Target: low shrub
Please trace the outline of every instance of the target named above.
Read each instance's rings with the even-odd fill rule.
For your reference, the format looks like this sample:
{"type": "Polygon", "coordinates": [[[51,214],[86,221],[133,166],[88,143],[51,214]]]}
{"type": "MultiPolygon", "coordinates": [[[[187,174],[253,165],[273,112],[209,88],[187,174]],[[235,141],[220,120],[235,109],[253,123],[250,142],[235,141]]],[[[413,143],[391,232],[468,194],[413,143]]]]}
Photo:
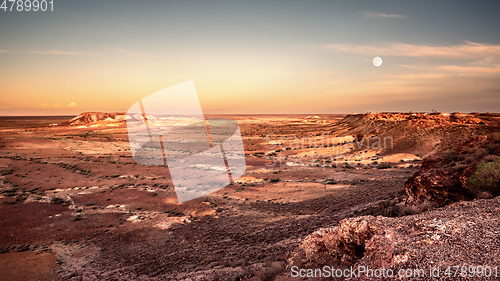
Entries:
{"type": "Polygon", "coordinates": [[[484,147],[488,153],[489,154],[496,154],[500,153],[500,145],[496,143],[489,143],[490,144],[486,144],[484,147]]]}
{"type": "Polygon", "coordinates": [[[443,162],[447,164],[457,161],[459,156],[457,152],[455,150],[451,150],[447,152],[443,155],[443,162]]]}
{"type": "Polygon", "coordinates": [[[66,200],[63,199],[58,197],[52,197],[50,200],[51,203],[54,204],[63,204],[67,203],[66,200]]]}
{"type": "Polygon", "coordinates": [[[5,169],[0,171],[0,175],[4,176],[7,175],[13,174],[13,169],[5,169]]]}
{"type": "Polygon", "coordinates": [[[380,164],[376,166],[378,170],[379,169],[386,169],[391,168],[391,165],[388,163],[383,163],[381,164],[380,164]]]}
{"type": "Polygon", "coordinates": [[[467,186],[470,191],[476,195],[481,192],[487,192],[494,196],[500,195],[500,157],[496,157],[493,162],[484,163],[480,164],[475,172],[468,181],[467,186]]]}

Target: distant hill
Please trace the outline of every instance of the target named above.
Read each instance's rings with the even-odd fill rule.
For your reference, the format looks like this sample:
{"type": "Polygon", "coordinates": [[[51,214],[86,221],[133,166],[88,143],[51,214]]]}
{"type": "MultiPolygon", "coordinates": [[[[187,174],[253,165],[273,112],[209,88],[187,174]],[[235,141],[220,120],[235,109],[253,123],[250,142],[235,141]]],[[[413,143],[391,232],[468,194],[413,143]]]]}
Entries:
{"type": "Polygon", "coordinates": [[[114,112],[110,113],[96,112],[84,112],[73,118],[67,121],[63,122],[58,125],[63,126],[69,126],[84,125],[94,123],[101,121],[117,122],[126,121],[126,114],[123,112],[114,112]]]}
{"type": "Polygon", "coordinates": [[[342,119],[334,130],[343,135],[350,135],[355,136],[358,140],[374,137],[384,138],[388,137],[393,139],[395,145],[386,153],[411,153],[419,156],[423,158],[433,155],[438,152],[450,149],[457,143],[465,141],[475,136],[488,134],[497,131],[500,126],[500,120],[495,114],[487,113],[474,113],[470,114],[464,113],[413,113],[378,113],[352,114],[348,115],[342,119]]]}

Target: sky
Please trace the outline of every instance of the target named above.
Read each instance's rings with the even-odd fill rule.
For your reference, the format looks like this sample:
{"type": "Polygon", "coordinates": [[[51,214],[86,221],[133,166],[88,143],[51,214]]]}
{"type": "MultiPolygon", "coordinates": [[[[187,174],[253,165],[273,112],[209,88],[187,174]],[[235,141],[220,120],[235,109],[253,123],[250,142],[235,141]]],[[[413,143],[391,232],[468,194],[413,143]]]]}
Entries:
{"type": "Polygon", "coordinates": [[[85,111],[124,112],[137,101],[159,90],[187,81],[194,81],[204,113],[251,114],[314,114],[393,111],[500,112],[500,22],[498,1],[331,1],[202,1],[54,0],[54,11],[22,12],[0,10],[0,115],[74,115],[85,111]],[[378,68],[371,63],[375,56],[381,57],[384,63],[378,68]]]}

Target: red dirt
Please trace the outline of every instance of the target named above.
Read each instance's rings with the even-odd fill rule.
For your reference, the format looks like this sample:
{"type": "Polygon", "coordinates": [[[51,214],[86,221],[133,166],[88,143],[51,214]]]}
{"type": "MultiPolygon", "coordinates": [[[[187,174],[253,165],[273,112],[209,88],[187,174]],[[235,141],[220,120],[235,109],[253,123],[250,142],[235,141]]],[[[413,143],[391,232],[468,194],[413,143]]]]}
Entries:
{"type": "MultiPolygon", "coordinates": [[[[308,119],[303,116],[232,116],[241,126],[248,169],[244,176],[258,181],[231,185],[207,196],[181,204],[177,202],[167,167],[137,165],[132,159],[124,123],[111,127],[101,122],[96,127],[64,126],[47,126],[63,122],[63,118],[19,119],[6,118],[0,120],[0,253],[11,255],[19,263],[15,255],[19,249],[34,253],[47,251],[58,256],[58,278],[108,279],[135,280],[139,278],[150,278],[156,280],[251,278],[255,279],[283,269],[285,256],[297,246],[303,238],[318,228],[337,224],[341,219],[371,214],[385,214],[404,194],[404,182],[419,169],[420,160],[395,163],[383,168],[343,165],[322,168],[319,164],[268,166],[278,157],[267,155],[266,134],[273,133],[277,136],[304,138],[320,136],[326,131],[333,136],[351,136],[361,129],[372,128],[370,123],[354,125],[334,115],[308,119]]],[[[424,135],[429,132],[412,125],[412,129],[406,129],[404,120],[390,132],[397,135],[404,131],[406,135],[417,133],[424,135]]],[[[473,124],[470,130],[457,127],[457,135],[464,136],[490,129],[487,124],[473,124]]],[[[441,129],[434,127],[433,140],[450,141],[445,133],[434,134],[438,130],[449,132],[458,124],[443,124],[441,129]]],[[[316,149],[321,152],[322,146],[283,150],[283,155],[295,155],[316,149]]],[[[408,150],[410,154],[422,148],[413,144],[406,147],[402,138],[397,152],[408,150]]],[[[370,149],[374,153],[391,155],[397,151],[370,149]]],[[[345,150],[344,157],[367,149],[345,150]]],[[[386,129],[388,124],[381,121],[373,128],[386,129]]]]}

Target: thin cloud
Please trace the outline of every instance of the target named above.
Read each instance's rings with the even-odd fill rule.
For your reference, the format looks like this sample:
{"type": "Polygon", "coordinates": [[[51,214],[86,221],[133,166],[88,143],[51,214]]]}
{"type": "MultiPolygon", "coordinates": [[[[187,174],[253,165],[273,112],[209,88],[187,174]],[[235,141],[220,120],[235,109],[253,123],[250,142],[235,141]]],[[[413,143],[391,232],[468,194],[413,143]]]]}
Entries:
{"type": "Polygon", "coordinates": [[[29,54],[44,55],[53,55],[72,56],[104,56],[102,55],[97,53],[91,52],[85,52],[67,51],[55,50],[43,51],[33,50],[28,52],[29,54]]]}
{"type": "MultiPolygon", "coordinates": [[[[15,52],[0,49],[0,53],[11,53],[22,54],[45,55],[69,56],[89,56],[104,57],[105,55],[99,53],[93,52],[70,51],[58,50],[57,49],[51,50],[35,50],[15,52]]],[[[147,53],[141,52],[137,52],[128,50],[121,48],[115,48],[109,50],[116,52],[114,53],[119,53],[131,56],[152,57],[152,55],[147,53]]]]}
{"type": "Polygon", "coordinates": [[[470,60],[474,59],[483,59],[486,57],[492,57],[500,60],[500,45],[487,44],[471,42],[467,42],[463,44],[435,46],[431,45],[419,45],[399,43],[385,43],[370,45],[346,44],[327,44],[319,46],[321,48],[333,51],[337,51],[349,53],[374,55],[389,56],[412,57],[433,57],[450,58],[470,60]]]}
{"type": "Polygon", "coordinates": [[[370,18],[387,18],[400,19],[404,19],[408,17],[406,15],[398,14],[388,14],[380,12],[365,12],[364,15],[365,17],[370,18]]]}
{"type": "Polygon", "coordinates": [[[410,69],[419,69],[423,68],[421,66],[413,65],[408,65],[404,64],[406,65],[399,65],[402,67],[410,69]]]}
{"type": "MultiPolygon", "coordinates": [[[[449,65],[441,65],[437,66],[430,66],[423,69],[419,67],[414,69],[422,69],[422,71],[429,71],[427,72],[423,72],[403,74],[391,75],[387,76],[387,78],[396,79],[439,79],[447,77],[468,76],[479,76],[486,77],[491,74],[495,74],[495,75],[500,73],[500,65],[493,66],[489,67],[485,66],[471,66],[449,65]]],[[[406,65],[402,65],[400,66],[406,67],[406,65]]]]}
{"type": "Polygon", "coordinates": [[[64,107],[69,108],[73,108],[78,107],[77,103],[75,102],[71,102],[65,106],[61,105],[63,104],[57,103],[58,104],[43,103],[38,106],[40,108],[62,108],[64,107]]]}
{"type": "Polygon", "coordinates": [[[273,69],[267,69],[259,68],[254,70],[267,74],[280,75],[294,75],[293,73],[285,71],[273,69]]]}
{"type": "Polygon", "coordinates": [[[115,48],[115,50],[116,52],[131,56],[148,57],[152,57],[152,55],[148,53],[139,52],[127,50],[122,48],[115,48]]]}
{"type": "Polygon", "coordinates": [[[467,73],[500,73],[500,66],[492,67],[469,66],[448,65],[444,65],[436,67],[436,69],[446,71],[452,72],[467,73]]]}
{"type": "Polygon", "coordinates": [[[439,79],[447,77],[445,74],[441,73],[417,73],[415,74],[405,74],[393,75],[387,76],[387,78],[394,79],[426,79],[424,80],[431,79],[439,79]]]}

